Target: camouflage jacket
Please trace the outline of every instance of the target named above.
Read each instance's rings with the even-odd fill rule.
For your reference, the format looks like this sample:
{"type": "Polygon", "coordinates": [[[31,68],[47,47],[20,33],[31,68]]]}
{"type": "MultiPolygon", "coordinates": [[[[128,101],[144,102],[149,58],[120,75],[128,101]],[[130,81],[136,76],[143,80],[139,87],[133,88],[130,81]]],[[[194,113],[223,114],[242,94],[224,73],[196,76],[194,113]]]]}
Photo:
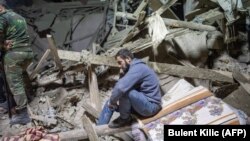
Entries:
{"type": "Polygon", "coordinates": [[[14,12],[6,9],[4,12],[0,13],[0,49],[2,50],[4,46],[4,44],[6,40],[10,40],[12,43],[11,49],[12,47],[12,49],[29,45],[29,36],[27,30],[27,25],[25,19],[21,16],[14,12]]]}

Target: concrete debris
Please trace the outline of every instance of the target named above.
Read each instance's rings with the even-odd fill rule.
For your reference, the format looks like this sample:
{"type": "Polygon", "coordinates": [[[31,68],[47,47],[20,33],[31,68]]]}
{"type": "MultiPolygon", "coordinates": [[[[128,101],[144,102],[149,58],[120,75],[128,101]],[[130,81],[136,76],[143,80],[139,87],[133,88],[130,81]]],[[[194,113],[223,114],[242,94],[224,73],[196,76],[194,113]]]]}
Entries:
{"type": "Polygon", "coordinates": [[[39,32],[49,29],[52,24],[54,21],[56,17],[56,15],[52,13],[44,15],[40,18],[38,19],[34,22],[34,23],[37,28],[38,32],[39,32]]]}
{"type": "Polygon", "coordinates": [[[226,53],[222,53],[221,56],[215,59],[213,65],[214,69],[225,71],[233,72],[235,70],[241,72],[245,74],[249,74],[250,70],[250,66],[248,64],[244,63],[242,63],[238,62],[238,61],[227,54],[226,53]]]}
{"type": "MultiPolygon", "coordinates": [[[[129,135],[121,134],[131,130],[131,126],[117,129],[111,129],[106,126],[96,126],[96,120],[100,113],[101,107],[111,94],[113,87],[119,76],[118,65],[114,58],[115,54],[122,48],[126,48],[132,51],[136,57],[143,58],[148,65],[158,73],[161,87],[165,94],[170,89],[181,79],[189,82],[186,88],[203,85],[203,81],[213,94],[245,112],[250,116],[249,103],[246,99],[250,99],[249,81],[250,67],[250,19],[250,2],[242,0],[188,0],[184,1],[178,0],[140,0],[136,1],[112,0],[91,0],[51,2],[42,0],[36,0],[31,7],[15,7],[16,11],[25,17],[28,22],[32,48],[36,55],[34,61],[27,69],[32,86],[33,93],[31,102],[29,104],[29,112],[33,121],[32,126],[44,126],[51,133],[58,133],[63,140],[76,140],[80,139],[99,140],[118,140],[122,137],[129,139],[129,135]],[[149,33],[148,20],[155,16],[156,23],[149,33]],[[166,29],[163,34],[160,26],[166,29]],[[159,39],[157,45],[154,39],[159,39]],[[158,32],[162,33],[160,38],[158,32]],[[151,33],[155,33],[152,38],[151,33]]],[[[0,124],[0,135],[6,134],[2,130],[7,126],[8,119],[1,115],[0,124]]]]}
{"type": "Polygon", "coordinates": [[[207,32],[190,32],[176,37],[172,40],[178,45],[174,47],[177,48],[174,50],[179,50],[180,52],[174,51],[177,52],[178,52],[179,55],[183,57],[182,58],[190,60],[193,64],[196,64],[198,62],[203,64],[206,62],[208,55],[208,49],[206,44],[207,42],[207,32]],[[181,52],[184,54],[180,54],[180,53],[181,52]],[[188,45],[188,49],[187,47],[188,45]]]}

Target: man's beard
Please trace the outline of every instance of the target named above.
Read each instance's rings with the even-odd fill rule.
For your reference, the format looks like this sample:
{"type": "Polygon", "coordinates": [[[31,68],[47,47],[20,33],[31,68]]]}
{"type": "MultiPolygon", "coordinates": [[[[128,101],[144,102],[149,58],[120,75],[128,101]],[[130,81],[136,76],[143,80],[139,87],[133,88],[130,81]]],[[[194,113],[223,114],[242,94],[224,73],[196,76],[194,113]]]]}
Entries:
{"type": "Polygon", "coordinates": [[[128,71],[130,66],[131,65],[126,62],[126,65],[124,69],[123,67],[123,71],[125,75],[128,71]]]}

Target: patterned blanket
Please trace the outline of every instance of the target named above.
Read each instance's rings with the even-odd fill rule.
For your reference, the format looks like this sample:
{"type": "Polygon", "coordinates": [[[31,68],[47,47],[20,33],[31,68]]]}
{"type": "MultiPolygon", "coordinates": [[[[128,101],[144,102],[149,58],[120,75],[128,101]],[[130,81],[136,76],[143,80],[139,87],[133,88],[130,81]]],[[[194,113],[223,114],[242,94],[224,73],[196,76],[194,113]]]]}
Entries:
{"type": "Polygon", "coordinates": [[[197,87],[194,87],[184,80],[180,80],[177,84],[164,95],[162,99],[163,101],[163,108],[158,114],[151,118],[145,119],[140,119],[139,129],[137,124],[132,125],[132,133],[134,140],[139,141],[149,140],[158,141],[163,141],[163,137],[164,135],[163,130],[164,125],[229,125],[227,124],[234,125],[241,124],[240,121],[238,112],[220,99],[215,97],[209,90],[201,86],[197,87]]]}
{"type": "Polygon", "coordinates": [[[3,141],[59,141],[60,139],[59,140],[59,135],[55,134],[48,134],[44,128],[42,127],[38,127],[34,128],[29,128],[25,130],[27,131],[25,131],[19,135],[10,137],[6,137],[1,140],[3,141]]]}

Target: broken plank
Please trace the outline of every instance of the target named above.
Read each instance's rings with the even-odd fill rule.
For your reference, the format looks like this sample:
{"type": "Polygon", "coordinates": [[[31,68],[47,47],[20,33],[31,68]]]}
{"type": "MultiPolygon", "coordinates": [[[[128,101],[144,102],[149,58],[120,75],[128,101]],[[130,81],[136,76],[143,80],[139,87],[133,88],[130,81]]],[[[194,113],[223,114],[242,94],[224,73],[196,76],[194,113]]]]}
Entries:
{"type": "Polygon", "coordinates": [[[207,11],[208,11],[209,8],[199,8],[201,9],[196,9],[192,11],[185,15],[185,19],[188,21],[189,21],[195,18],[195,16],[199,15],[207,11]]]}
{"type": "Polygon", "coordinates": [[[84,102],[83,104],[82,102],[82,107],[90,114],[97,119],[98,119],[99,115],[99,112],[91,105],[86,102],[84,102]]]}
{"type": "Polygon", "coordinates": [[[180,20],[180,18],[175,14],[173,10],[169,8],[165,13],[165,14],[162,15],[162,17],[166,17],[173,19],[180,20]],[[166,15],[167,16],[165,16],[165,15],[166,15]]]}
{"type": "Polygon", "coordinates": [[[155,12],[156,14],[161,15],[163,13],[175,3],[178,1],[176,0],[172,0],[168,1],[168,3],[162,6],[156,11],[155,12]]]}
{"type": "Polygon", "coordinates": [[[57,68],[58,66],[60,71],[61,69],[62,71],[63,67],[61,63],[60,59],[58,55],[56,45],[54,39],[53,40],[52,35],[47,35],[48,43],[49,41],[49,46],[51,50],[55,60],[55,62],[57,66],[57,68]]]}
{"type": "Polygon", "coordinates": [[[82,120],[84,127],[87,133],[88,137],[90,141],[98,141],[99,140],[96,132],[92,125],[92,124],[89,118],[85,115],[83,115],[82,120]]]}
{"type": "Polygon", "coordinates": [[[149,66],[150,66],[158,73],[163,73],[176,76],[183,77],[191,78],[206,79],[214,81],[230,82],[230,83],[234,82],[232,78],[226,76],[213,71],[208,69],[199,68],[195,68],[186,66],[182,66],[178,65],[161,63],[149,62],[149,66]]]}
{"type": "Polygon", "coordinates": [[[81,60],[81,52],[70,51],[62,50],[58,50],[58,54],[60,58],[61,59],[73,61],[80,62],[81,60]]]}
{"type": "Polygon", "coordinates": [[[177,110],[187,106],[202,99],[204,99],[213,95],[209,90],[205,89],[201,89],[201,90],[193,92],[193,93],[186,97],[181,99],[179,99],[176,101],[168,104],[164,107],[163,107],[161,111],[160,111],[155,115],[153,117],[147,118],[142,118],[141,121],[144,124],[146,124],[156,120],[164,116],[177,110]]]}
{"type": "MultiPolygon", "coordinates": [[[[87,132],[83,129],[75,129],[77,130],[66,131],[68,132],[63,132],[59,133],[59,138],[60,136],[61,141],[76,140],[87,139],[88,137],[87,132]]],[[[132,127],[128,126],[117,128],[109,128],[108,125],[103,125],[99,126],[95,126],[94,128],[98,136],[108,135],[112,135],[113,134],[122,132],[129,131],[132,129],[130,128],[132,127]]]]}
{"type": "Polygon", "coordinates": [[[149,0],[142,0],[142,1],[138,7],[133,14],[133,16],[134,14],[137,18],[142,10],[143,11],[148,4],[149,0]]]}
{"type": "Polygon", "coordinates": [[[224,18],[224,13],[220,11],[220,9],[219,8],[215,8],[215,9],[210,10],[206,12],[196,16],[193,20],[193,21],[197,21],[198,19],[198,21],[207,25],[211,25],[216,21],[224,18]]]}
{"type": "Polygon", "coordinates": [[[33,79],[34,79],[34,77],[37,73],[41,67],[43,62],[44,62],[50,53],[52,51],[49,49],[48,48],[42,57],[39,61],[36,67],[30,75],[30,78],[33,79]]]}
{"type": "MultiPolygon", "coordinates": [[[[152,68],[158,73],[162,73],[176,76],[183,77],[191,78],[206,79],[215,81],[230,82],[234,82],[232,78],[226,76],[208,69],[199,68],[195,68],[186,66],[183,66],[171,64],[162,63],[150,62],[147,64],[152,68]]],[[[98,58],[97,56],[94,57],[92,56],[91,62],[94,64],[101,65],[106,65],[116,67],[118,67],[118,65],[115,60],[114,58],[102,57],[98,58]]]]}
{"type": "Polygon", "coordinates": [[[118,31],[116,27],[116,19],[117,21],[116,13],[118,12],[117,7],[118,9],[118,0],[114,0],[113,2],[113,6],[114,10],[113,8],[114,12],[113,25],[113,27],[111,31],[111,35],[113,36],[116,35],[114,34],[118,32],[118,31]]]}
{"type": "MultiPolygon", "coordinates": [[[[133,53],[139,52],[144,50],[148,48],[153,46],[153,44],[151,40],[152,39],[148,39],[144,40],[139,42],[141,43],[137,44],[128,45],[124,46],[126,45],[122,46],[128,49],[133,53]]],[[[176,29],[172,31],[170,29],[170,33],[168,33],[165,37],[165,39],[166,41],[171,39],[177,36],[179,36],[185,33],[189,32],[189,30],[187,29],[180,28],[176,29]]],[[[112,53],[115,54],[119,51],[117,49],[116,53],[112,53]]]]}
{"type": "Polygon", "coordinates": [[[97,78],[96,74],[92,65],[89,65],[88,68],[88,82],[89,88],[90,100],[92,104],[97,111],[100,111],[101,110],[100,99],[99,94],[99,90],[98,85],[97,78]]]}
{"type": "Polygon", "coordinates": [[[140,31],[137,27],[142,21],[144,18],[146,14],[146,12],[144,11],[142,12],[138,15],[138,19],[133,27],[129,33],[124,37],[123,38],[119,43],[117,43],[115,47],[118,47],[122,45],[126,42],[127,42],[137,35],[139,32],[140,34],[140,31]]]}
{"type": "Polygon", "coordinates": [[[178,27],[188,28],[198,30],[213,31],[217,30],[216,29],[215,27],[209,25],[205,25],[192,22],[189,22],[176,20],[165,18],[163,18],[164,21],[167,26],[178,27]]]}
{"type": "Polygon", "coordinates": [[[126,13],[117,11],[116,14],[117,17],[125,17],[130,20],[135,20],[136,22],[137,18],[135,15],[134,15],[130,13],[126,13]]]}

